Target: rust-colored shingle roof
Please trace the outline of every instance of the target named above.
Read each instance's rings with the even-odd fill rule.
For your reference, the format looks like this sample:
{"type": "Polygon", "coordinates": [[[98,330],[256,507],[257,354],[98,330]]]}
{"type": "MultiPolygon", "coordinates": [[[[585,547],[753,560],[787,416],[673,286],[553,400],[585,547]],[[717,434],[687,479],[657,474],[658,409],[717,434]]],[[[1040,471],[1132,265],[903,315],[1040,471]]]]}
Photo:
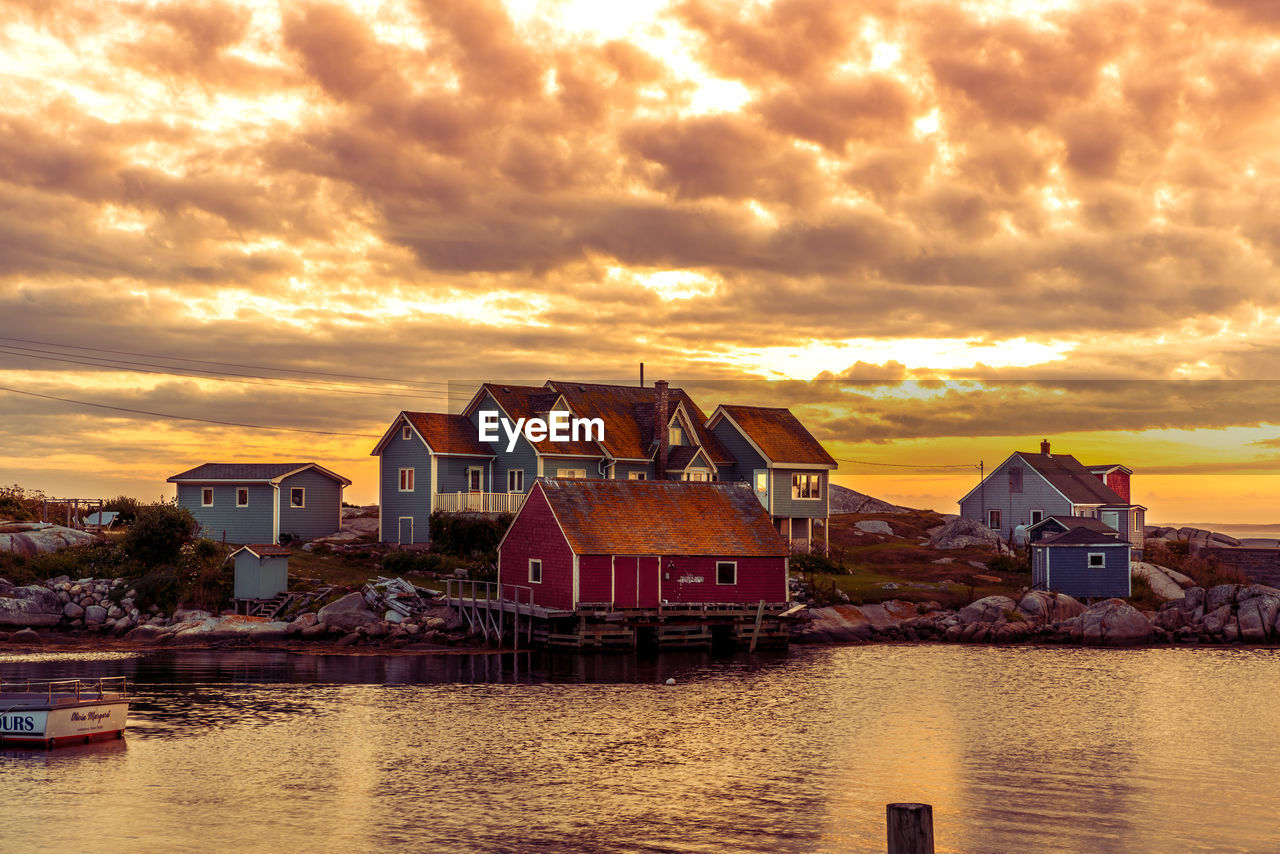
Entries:
{"type": "Polygon", "coordinates": [[[769,557],[789,555],[788,546],[774,528],[765,509],[750,488],[737,484],[713,482],[636,481],[579,479],[570,480],[540,479],[539,483],[575,554],[644,555],[701,555],[735,557],[769,557]]]}
{"type": "Polygon", "coordinates": [[[405,415],[435,453],[442,454],[458,454],[482,456],[494,456],[496,446],[480,442],[477,427],[464,415],[428,412],[411,412],[405,411],[405,415]]]}
{"type": "Polygon", "coordinates": [[[788,409],[737,405],[723,405],[719,408],[730,416],[772,463],[826,464],[835,468],[836,462],[823,447],[788,409]]]}
{"type": "MultiPolygon", "coordinates": [[[[557,392],[547,387],[508,385],[493,383],[485,383],[481,386],[498,403],[511,419],[544,417],[559,396],[557,392]]],[[[602,457],[597,443],[587,441],[571,442],[554,442],[548,439],[532,443],[541,454],[602,457]]],[[[583,417],[583,413],[579,412],[570,404],[575,416],[583,417]]],[[[606,421],[605,431],[606,439],[609,434],[609,425],[606,421]]]]}

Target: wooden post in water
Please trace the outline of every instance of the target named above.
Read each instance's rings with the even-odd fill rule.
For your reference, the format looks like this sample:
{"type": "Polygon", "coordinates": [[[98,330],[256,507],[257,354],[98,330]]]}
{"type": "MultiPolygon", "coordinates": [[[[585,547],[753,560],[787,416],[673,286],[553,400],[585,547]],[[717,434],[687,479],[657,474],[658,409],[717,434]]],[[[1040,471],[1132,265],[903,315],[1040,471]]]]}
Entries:
{"type": "Polygon", "coordinates": [[[934,854],[934,841],[931,805],[919,803],[893,803],[886,806],[888,854],[934,854]]]}

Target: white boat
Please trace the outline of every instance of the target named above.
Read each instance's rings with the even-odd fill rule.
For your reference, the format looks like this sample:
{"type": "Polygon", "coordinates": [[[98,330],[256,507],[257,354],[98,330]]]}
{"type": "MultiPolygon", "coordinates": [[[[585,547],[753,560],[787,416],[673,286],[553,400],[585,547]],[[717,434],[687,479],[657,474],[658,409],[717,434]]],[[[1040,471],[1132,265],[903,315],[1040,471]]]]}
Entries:
{"type": "Polygon", "coordinates": [[[104,677],[94,680],[35,681],[0,681],[0,743],[46,747],[118,738],[123,738],[129,702],[125,677],[104,677]]]}

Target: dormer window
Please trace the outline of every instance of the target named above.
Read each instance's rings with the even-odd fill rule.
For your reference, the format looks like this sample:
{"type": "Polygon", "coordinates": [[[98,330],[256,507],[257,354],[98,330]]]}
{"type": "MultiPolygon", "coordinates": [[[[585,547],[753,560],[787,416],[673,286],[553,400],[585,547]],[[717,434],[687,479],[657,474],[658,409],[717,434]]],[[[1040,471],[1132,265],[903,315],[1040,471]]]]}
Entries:
{"type": "Polygon", "coordinates": [[[670,426],[668,433],[668,442],[670,446],[679,446],[684,444],[683,438],[684,436],[684,432],[680,426],[670,426]]]}

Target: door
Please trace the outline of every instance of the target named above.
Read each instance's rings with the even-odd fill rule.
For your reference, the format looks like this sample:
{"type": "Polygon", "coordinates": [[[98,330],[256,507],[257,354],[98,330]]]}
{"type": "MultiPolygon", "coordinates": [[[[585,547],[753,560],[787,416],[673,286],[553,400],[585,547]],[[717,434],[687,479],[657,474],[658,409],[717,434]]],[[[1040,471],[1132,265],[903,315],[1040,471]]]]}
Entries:
{"type": "Polygon", "coordinates": [[[399,517],[399,532],[398,543],[401,545],[413,545],[413,517],[399,517]]]}
{"type": "Polygon", "coordinates": [[[613,603],[616,608],[634,608],[639,606],[637,594],[639,584],[638,559],[634,557],[614,556],[613,561],[613,603]]]}
{"type": "Polygon", "coordinates": [[[637,601],[640,608],[657,608],[660,601],[661,573],[661,557],[647,556],[638,558],[638,578],[637,601]]]}

